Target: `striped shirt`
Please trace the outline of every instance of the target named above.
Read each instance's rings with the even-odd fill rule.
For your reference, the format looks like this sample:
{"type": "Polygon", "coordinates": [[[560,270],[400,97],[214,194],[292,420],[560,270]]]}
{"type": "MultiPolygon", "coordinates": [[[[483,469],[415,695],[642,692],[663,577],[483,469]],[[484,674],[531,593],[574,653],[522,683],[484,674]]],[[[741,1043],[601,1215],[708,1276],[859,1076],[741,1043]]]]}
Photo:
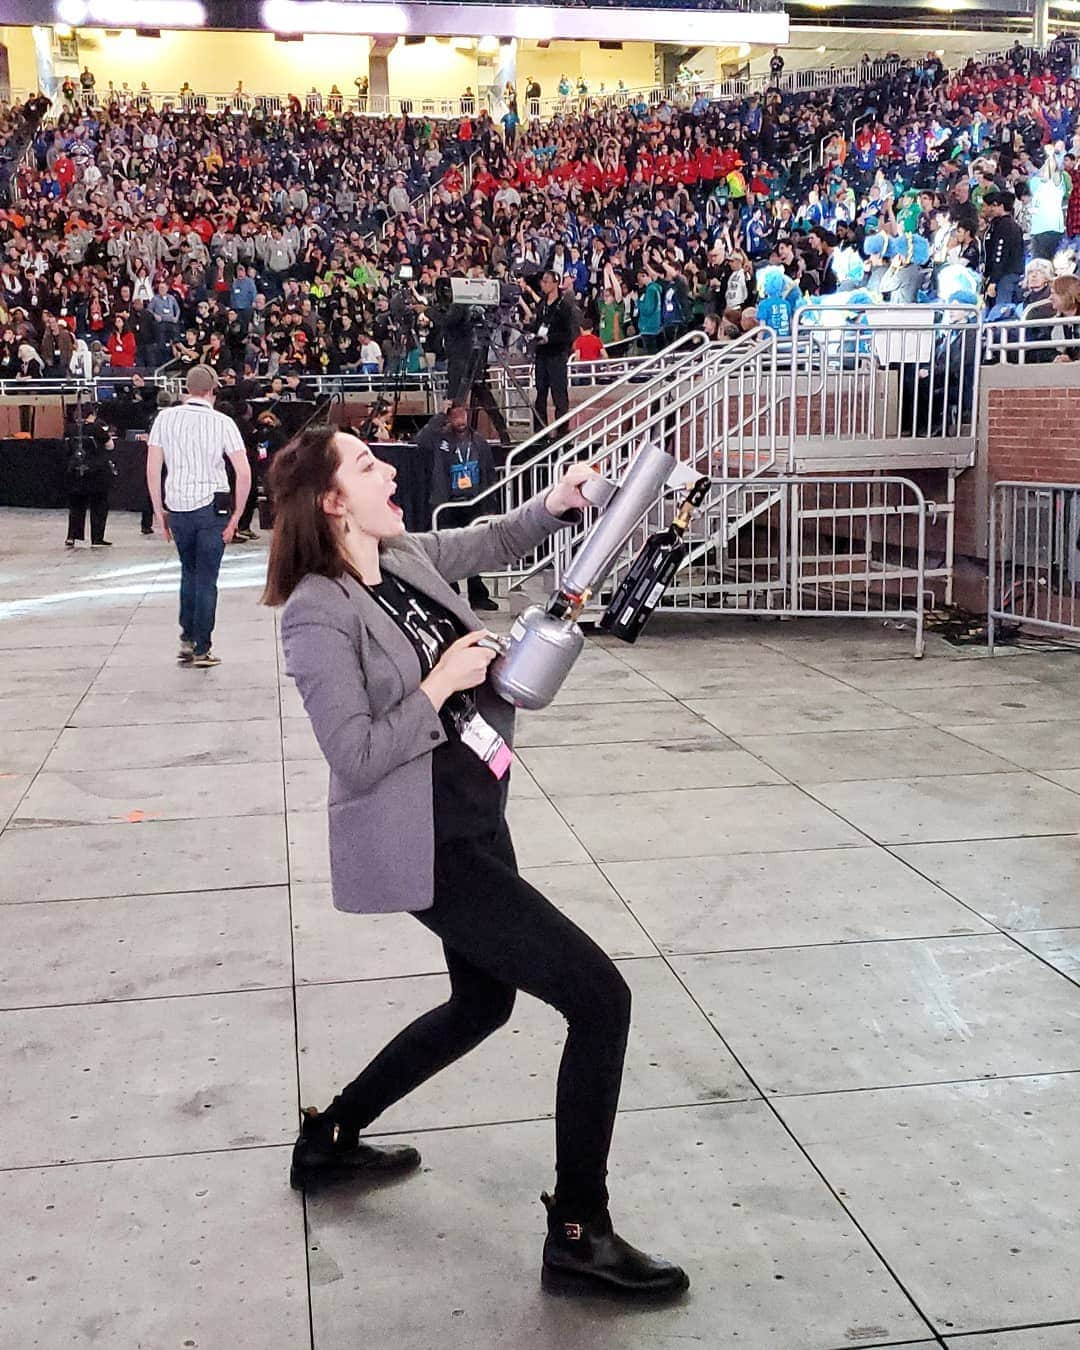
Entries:
{"type": "Polygon", "coordinates": [[[149,444],[163,448],[166,469],[165,502],[167,510],[179,512],[192,511],[211,504],[215,493],[228,491],[229,485],[225,467],[225,455],[245,455],[243,439],[234,421],[202,399],[191,398],[179,406],[163,410],[157,416],[149,434],[149,444]]]}

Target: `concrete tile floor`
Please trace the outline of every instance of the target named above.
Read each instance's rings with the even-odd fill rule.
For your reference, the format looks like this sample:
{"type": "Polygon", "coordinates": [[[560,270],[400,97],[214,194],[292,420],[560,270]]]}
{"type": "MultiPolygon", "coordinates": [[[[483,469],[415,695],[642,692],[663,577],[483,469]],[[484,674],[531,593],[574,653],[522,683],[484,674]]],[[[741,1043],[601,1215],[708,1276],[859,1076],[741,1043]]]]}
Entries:
{"type": "Polygon", "coordinates": [[[771,1350],[913,1345],[960,1350],[1063,1350],[1080,1344],[1076,1225],[1080,1190],[1080,658],[1013,654],[992,663],[931,639],[924,663],[910,661],[907,635],[867,625],[658,619],[637,647],[591,641],[559,708],[524,719],[510,816],[527,876],[620,961],[634,992],[634,1028],[611,1167],[615,1217],[630,1238],[684,1260],[694,1281],[690,1300],[661,1312],[546,1298],[539,1290],[540,1188],[549,1185],[559,1018],[523,996],[506,1031],[388,1113],[376,1127],[421,1143],[425,1170],[400,1185],[303,1201],[287,1190],[288,1149],[300,1103],[320,1100],[408,1017],[444,996],[442,948],[408,916],[356,919],[331,910],[326,880],[325,775],[298,698],[280,670],[273,616],[257,607],[263,548],[230,550],[223,572],[218,672],[181,672],[174,666],[176,557],[117,516],[110,556],[61,549],[62,521],[43,512],[0,512],[0,1058],[8,1107],[0,1185],[8,1241],[0,1275],[5,1345],[341,1350],[370,1342],[396,1350],[731,1347],[771,1350]]]}

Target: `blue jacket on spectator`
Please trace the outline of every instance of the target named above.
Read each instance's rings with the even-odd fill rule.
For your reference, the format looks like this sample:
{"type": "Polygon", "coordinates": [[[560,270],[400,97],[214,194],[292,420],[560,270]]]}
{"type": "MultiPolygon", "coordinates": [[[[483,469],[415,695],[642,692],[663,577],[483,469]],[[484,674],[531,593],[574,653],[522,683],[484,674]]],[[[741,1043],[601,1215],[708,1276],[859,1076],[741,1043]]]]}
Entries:
{"type": "Polygon", "coordinates": [[[233,281],[230,291],[230,299],[232,307],[239,313],[251,309],[254,305],[257,293],[255,282],[248,275],[233,281]]]}

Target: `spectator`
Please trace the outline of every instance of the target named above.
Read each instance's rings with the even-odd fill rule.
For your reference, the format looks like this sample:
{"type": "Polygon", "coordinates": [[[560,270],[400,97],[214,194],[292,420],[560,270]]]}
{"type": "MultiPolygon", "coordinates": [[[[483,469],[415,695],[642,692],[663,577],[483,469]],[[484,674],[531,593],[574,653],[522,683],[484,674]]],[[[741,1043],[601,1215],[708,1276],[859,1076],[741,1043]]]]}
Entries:
{"type": "Polygon", "coordinates": [[[123,314],[118,314],[114,316],[112,328],[105,344],[105,351],[109,359],[110,367],[115,370],[129,370],[135,367],[137,347],[135,335],[128,329],[123,314]]]}
{"type": "Polygon", "coordinates": [[[987,221],[984,271],[987,301],[992,303],[991,316],[1000,317],[999,312],[1014,304],[1024,268],[1024,249],[1022,231],[1011,214],[1011,195],[993,189],[985,194],[983,200],[983,215],[987,221]]]}
{"type": "Polygon", "coordinates": [[[1042,169],[1030,182],[1032,200],[1031,229],[1031,240],[1034,257],[1052,260],[1064,236],[1065,226],[1063,195],[1063,175],[1056,162],[1054,149],[1048,147],[1042,169]]]}
{"type": "Polygon", "coordinates": [[[1080,279],[1075,276],[1061,276],[1054,279],[1051,287],[1050,302],[1054,316],[1059,319],[1073,321],[1054,324],[1053,337],[1060,340],[1053,361],[1057,363],[1069,363],[1080,360],[1080,279]]]}
{"type": "Polygon", "coordinates": [[[588,363],[606,358],[607,353],[600,339],[595,333],[589,320],[585,319],[582,324],[582,330],[573,342],[570,363],[588,363]]]}

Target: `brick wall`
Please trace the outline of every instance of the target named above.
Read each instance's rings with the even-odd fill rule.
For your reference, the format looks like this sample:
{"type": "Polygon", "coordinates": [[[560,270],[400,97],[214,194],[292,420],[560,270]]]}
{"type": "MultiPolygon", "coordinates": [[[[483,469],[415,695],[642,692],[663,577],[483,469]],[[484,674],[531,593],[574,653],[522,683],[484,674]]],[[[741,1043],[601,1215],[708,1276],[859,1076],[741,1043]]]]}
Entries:
{"type": "Polygon", "coordinates": [[[991,365],[983,368],[980,401],[980,441],[976,467],[959,480],[957,498],[957,553],[980,559],[986,558],[987,515],[990,489],[994,482],[1008,480],[1080,483],[1080,363],[1056,365],[991,365]]]}
{"type": "Polygon", "coordinates": [[[1050,388],[992,388],[987,391],[987,466],[993,481],[1009,479],[1032,479],[1049,481],[1080,482],[1080,387],[1050,388]]]}

